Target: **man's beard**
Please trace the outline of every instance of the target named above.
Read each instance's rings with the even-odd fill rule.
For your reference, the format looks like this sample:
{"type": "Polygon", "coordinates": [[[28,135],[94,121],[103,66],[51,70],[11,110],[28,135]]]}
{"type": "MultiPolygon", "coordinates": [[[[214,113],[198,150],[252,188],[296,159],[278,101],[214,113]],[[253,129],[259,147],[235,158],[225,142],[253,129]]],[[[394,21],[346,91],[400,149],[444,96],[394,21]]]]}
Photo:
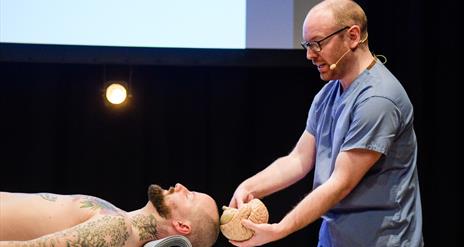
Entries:
{"type": "MultiPolygon", "coordinates": [[[[155,208],[160,216],[167,219],[171,216],[171,212],[170,208],[166,205],[165,200],[165,195],[163,194],[164,190],[158,185],[153,184],[149,186],[148,191],[148,198],[155,208]]],[[[170,187],[168,194],[172,193],[174,188],[170,187]]]]}

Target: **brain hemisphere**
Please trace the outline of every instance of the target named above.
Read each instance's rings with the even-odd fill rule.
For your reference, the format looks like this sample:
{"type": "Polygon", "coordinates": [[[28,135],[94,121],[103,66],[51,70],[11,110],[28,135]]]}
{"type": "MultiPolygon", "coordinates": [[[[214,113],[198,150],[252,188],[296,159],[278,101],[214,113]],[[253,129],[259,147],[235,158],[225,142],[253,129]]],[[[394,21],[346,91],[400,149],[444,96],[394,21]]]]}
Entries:
{"type": "Polygon", "coordinates": [[[220,227],[222,234],[227,238],[231,240],[239,241],[243,241],[247,240],[252,237],[254,233],[252,230],[245,227],[241,224],[242,219],[248,219],[255,223],[267,223],[269,218],[268,210],[263,202],[258,199],[254,199],[247,203],[242,205],[239,209],[226,207],[224,205],[223,209],[224,211],[220,219],[221,226],[220,227]]]}

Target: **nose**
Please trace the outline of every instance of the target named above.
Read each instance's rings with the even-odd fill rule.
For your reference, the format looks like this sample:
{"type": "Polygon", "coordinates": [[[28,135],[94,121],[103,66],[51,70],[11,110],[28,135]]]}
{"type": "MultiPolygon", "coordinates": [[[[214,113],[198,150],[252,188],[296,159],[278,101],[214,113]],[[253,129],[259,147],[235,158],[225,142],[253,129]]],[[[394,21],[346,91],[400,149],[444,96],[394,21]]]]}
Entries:
{"type": "Polygon", "coordinates": [[[175,191],[178,192],[184,191],[189,192],[189,190],[183,185],[179,183],[176,183],[175,187],[175,191]]]}
{"type": "Polygon", "coordinates": [[[309,48],[307,49],[306,50],[306,56],[307,60],[312,60],[317,56],[317,52],[313,51],[313,50],[309,48]]]}

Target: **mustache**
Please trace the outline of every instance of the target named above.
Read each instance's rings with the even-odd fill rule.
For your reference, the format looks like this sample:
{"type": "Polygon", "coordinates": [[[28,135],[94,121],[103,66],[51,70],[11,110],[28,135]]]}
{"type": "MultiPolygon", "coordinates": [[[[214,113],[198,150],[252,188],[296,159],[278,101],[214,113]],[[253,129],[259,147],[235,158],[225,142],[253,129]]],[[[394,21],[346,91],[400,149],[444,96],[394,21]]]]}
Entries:
{"type": "MultiPolygon", "coordinates": [[[[153,184],[149,186],[147,194],[148,194],[148,198],[149,200],[155,208],[160,216],[167,219],[171,216],[171,210],[166,204],[165,199],[165,195],[163,194],[164,190],[161,186],[154,184],[153,184]]],[[[168,190],[168,194],[170,194],[174,192],[174,187],[170,187],[168,190]]]]}

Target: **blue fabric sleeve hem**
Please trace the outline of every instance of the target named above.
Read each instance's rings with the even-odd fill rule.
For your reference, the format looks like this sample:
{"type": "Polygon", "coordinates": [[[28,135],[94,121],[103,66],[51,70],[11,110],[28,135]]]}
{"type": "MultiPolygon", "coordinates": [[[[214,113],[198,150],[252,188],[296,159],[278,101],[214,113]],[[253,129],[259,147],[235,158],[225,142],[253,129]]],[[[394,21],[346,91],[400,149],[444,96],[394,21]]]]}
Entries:
{"type": "Polygon", "coordinates": [[[341,148],[341,151],[347,151],[355,149],[364,149],[381,153],[385,155],[387,155],[388,154],[387,149],[384,145],[370,144],[368,145],[363,145],[349,146],[345,146],[341,148]]]}

